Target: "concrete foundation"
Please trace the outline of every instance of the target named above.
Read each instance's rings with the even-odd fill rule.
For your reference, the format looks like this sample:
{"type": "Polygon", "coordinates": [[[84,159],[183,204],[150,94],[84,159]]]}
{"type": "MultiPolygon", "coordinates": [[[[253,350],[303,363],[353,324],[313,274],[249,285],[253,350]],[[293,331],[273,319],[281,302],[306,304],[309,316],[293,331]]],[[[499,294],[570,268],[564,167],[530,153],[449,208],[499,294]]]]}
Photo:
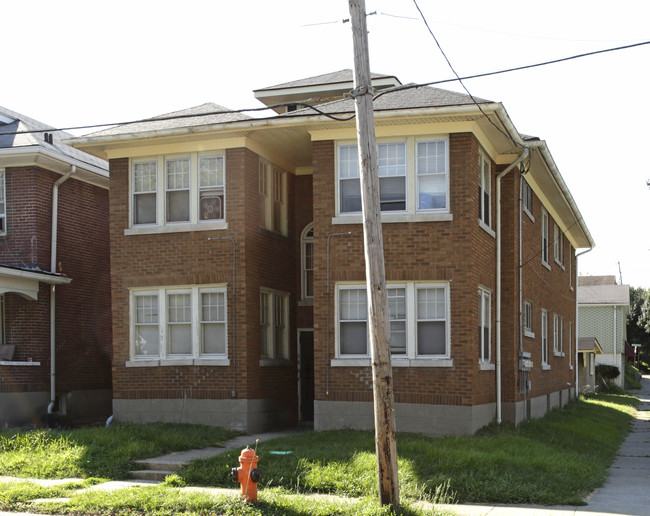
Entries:
{"type": "MultiPolygon", "coordinates": [[[[471,407],[413,404],[395,404],[396,428],[398,432],[409,432],[427,435],[471,435],[484,426],[494,421],[496,411],[494,403],[471,407]]],[[[314,430],[325,430],[347,428],[369,430],[374,429],[373,403],[368,402],[344,402],[338,401],[330,402],[316,400],[314,406],[314,430]]]]}
{"type": "Polygon", "coordinates": [[[288,408],[277,400],[268,399],[254,400],[239,399],[219,400],[167,399],[153,399],[135,400],[113,399],[113,415],[116,420],[138,423],[167,422],[198,424],[222,427],[252,433],[286,427],[294,423],[293,419],[294,415],[288,408]]]}

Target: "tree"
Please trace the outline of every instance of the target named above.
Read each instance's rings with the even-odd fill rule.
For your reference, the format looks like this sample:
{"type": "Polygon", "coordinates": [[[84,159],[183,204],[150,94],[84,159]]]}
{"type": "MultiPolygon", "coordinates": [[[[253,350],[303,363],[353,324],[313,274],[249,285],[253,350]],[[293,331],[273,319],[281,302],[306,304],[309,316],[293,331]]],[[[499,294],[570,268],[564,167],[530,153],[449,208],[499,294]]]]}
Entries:
{"type": "Polygon", "coordinates": [[[630,292],[630,313],[627,319],[627,336],[629,344],[641,344],[639,351],[639,359],[644,362],[650,364],[650,289],[638,288],[631,287],[630,292]]]}

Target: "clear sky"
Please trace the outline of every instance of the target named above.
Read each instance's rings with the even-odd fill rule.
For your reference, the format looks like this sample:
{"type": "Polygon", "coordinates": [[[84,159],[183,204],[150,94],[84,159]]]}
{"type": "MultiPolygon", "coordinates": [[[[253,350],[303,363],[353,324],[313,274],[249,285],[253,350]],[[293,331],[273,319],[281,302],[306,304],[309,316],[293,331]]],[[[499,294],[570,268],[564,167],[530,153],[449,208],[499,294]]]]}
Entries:
{"type": "MultiPolygon", "coordinates": [[[[347,0],[113,0],[109,3],[85,0],[5,1],[0,2],[2,50],[0,61],[0,105],[58,127],[129,121],[212,102],[234,109],[261,106],[252,95],[254,89],[353,67],[352,44],[347,0]]],[[[650,188],[650,165],[646,162],[650,113],[650,45],[533,69],[464,82],[472,95],[503,103],[519,132],[545,139],[597,245],[579,260],[580,274],[619,276],[619,262],[623,283],[650,288],[650,188]]],[[[543,2],[520,0],[418,0],[419,5],[456,71],[462,76],[510,68],[650,40],[650,3],[646,0],[547,0],[543,2]]],[[[367,12],[378,12],[368,18],[371,71],[397,76],[403,83],[423,83],[454,77],[423,22],[412,0],[366,0],[367,12]]],[[[440,86],[463,92],[457,82],[440,86]]]]}

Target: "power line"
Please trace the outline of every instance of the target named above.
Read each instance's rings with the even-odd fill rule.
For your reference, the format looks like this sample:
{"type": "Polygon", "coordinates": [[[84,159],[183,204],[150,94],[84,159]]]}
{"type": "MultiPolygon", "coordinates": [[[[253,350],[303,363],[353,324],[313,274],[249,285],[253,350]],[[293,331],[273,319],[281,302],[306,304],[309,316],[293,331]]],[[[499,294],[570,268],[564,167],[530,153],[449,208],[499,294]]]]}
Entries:
{"type": "MultiPolygon", "coordinates": [[[[346,118],[337,117],[319,110],[316,106],[302,102],[294,102],[277,104],[265,107],[247,108],[232,110],[213,111],[202,113],[167,116],[109,123],[84,125],[34,130],[28,130],[9,132],[0,132],[4,135],[10,135],[90,129],[105,127],[136,124],[141,123],[220,115],[225,114],[256,112],[265,111],[282,107],[303,107],[311,109],[317,113],[337,121],[348,121],[354,118],[354,114],[346,118]]],[[[650,41],[645,41],[632,44],[589,52],[537,63],[466,76],[421,83],[400,86],[383,90],[374,96],[375,100],[384,95],[406,90],[449,83],[454,82],[486,77],[545,66],[596,55],[650,45],[650,41]]]]}

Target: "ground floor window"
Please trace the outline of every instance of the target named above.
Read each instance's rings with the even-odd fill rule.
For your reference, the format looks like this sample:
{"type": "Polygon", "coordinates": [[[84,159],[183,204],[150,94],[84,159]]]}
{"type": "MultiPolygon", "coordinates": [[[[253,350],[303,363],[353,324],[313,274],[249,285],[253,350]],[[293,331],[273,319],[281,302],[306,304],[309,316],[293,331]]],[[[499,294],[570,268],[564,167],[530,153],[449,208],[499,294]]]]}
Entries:
{"type": "MultiPolygon", "coordinates": [[[[450,353],[449,320],[449,283],[410,283],[400,284],[387,283],[387,291],[389,314],[391,354],[396,357],[448,358],[450,353]]],[[[336,305],[336,325],[337,357],[342,358],[367,358],[370,354],[368,343],[368,313],[366,288],[365,284],[338,284],[337,288],[336,305]]]]}
{"type": "Polygon", "coordinates": [[[260,292],[260,359],[289,359],[288,319],[289,298],[289,294],[271,290],[262,289],[260,292]]]}
{"type": "Polygon", "coordinates": [[[131,358],[136,359],[150,359],[208,357],[225,357],[227,353],[227,295],[225,286],[192,286],[183,288],[173,287],[165,287],[143,290],[135,289],[131,291],[130,301],[131,325],[131,358]]]}
{"type": "Polygon", "coordinates": [[[489,363],[491,359],[491,293],[487,290],[481,287],[480,287],[478,292],[479,310],[478,328],[479,332],[479,361],[483,363],[489,363]]]}

